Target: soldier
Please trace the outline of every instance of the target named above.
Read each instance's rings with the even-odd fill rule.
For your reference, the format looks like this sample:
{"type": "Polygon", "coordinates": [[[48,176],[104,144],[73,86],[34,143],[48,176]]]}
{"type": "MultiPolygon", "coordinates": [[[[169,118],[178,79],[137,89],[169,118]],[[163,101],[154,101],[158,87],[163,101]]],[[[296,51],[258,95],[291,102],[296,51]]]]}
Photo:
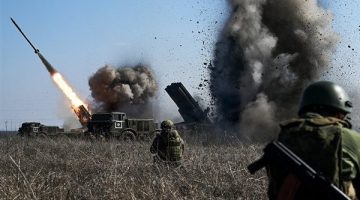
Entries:
{"type": "Polygon", "coordinates": [[[181,163],[182,157],[184,150],[184,143],[182,139],[178,133],[174,128],[174,123],[170,120],[166,120],[161,123],[161,133],[156,136],[151,146],[150,151],[154,156],[154,161],[155,163],[159,163],[168,164],[175,167],[179,166],[181,163]]]}
{"type": "MultiPolygon", "coordinates": [[[[328,179],[352,199],[360,199],[360,134],[351,129],[351,125],[346,117],[352,110],[352,105],[347,94],[339,85],[326,81],[320,81],[312,84],[305,89],[302,98],[299,111],[299,117],[280,123],[281,131],[277,139],[290,149],[314,169],[328,179]]],[[[270,164],[267,168],[269,180],[269,186],[268,191],[269,199],[325,199],[323,193],[314,191],[311,187],[301,183],[295,176],[278,166],[274,166],[270,164]]]]}

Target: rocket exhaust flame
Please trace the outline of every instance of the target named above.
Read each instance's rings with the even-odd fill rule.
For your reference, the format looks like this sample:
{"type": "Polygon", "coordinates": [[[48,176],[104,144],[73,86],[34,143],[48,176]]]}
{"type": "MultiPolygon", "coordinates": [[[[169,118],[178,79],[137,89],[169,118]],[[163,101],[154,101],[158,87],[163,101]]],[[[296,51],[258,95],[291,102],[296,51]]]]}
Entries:
{"type": "Polygon", "coordinates": [[[60,73],[56,72],[52,74],[52,78],[56,84],[65,95],[70,101],[71,102],[71,106],[73,110],[77,116],[81,124],[81,125],[86,126],[89,121],[90,121],[91,115],[86,105],[78,96],[64,79],[60,73]]]}
{"type": "Polygon", "coordinates": [[[60,73],[43,57],[39,50],[33,45],[20,28],[12,18],[11,19],[11,20],[16,27],[27,41],[34,50],[35,52],[39,57],[42,62],[45,66],[47,70],[50,74],[53,80],[56,84],[70,101],[71,102],[71,106],[73,110],[77,116],[80,122],[83,126],[86,126],[87,122],[91,119],[91,115],[86,105],[78,96],[64,79],[60,73]]]}
{"type": "Polygon", "coordinates": [[[90,121],[91,115],[86,105],[78,96],[64,79],[60,73],[56,72],[52,74],[52,78],[56,84],[65,95],[71,102],[71,106],[73,110],[77,116],[81,124],[81,125],[86,126],[86,124],[90,121]]]}
{"type": "Polygon", "coordinates": [[[77,95],[67,83],[63,78],[60,73],[57,72],[52,75],[52,78],[57,85],[69,100],[71,101],[72,107],[74,107],[76,108],[82,105],[86,105],[84,103],[77,95]]]}

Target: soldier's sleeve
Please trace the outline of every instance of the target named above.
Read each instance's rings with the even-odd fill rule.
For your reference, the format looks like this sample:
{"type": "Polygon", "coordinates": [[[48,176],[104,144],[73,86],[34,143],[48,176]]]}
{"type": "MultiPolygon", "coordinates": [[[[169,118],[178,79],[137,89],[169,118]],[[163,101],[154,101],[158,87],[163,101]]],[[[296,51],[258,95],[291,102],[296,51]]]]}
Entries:
{"type": "Polygon", "coordinates": [[[350,130],[346,130],[342,136],[342,141],[343,139],[342,146],[343,144],[342,151],[342,168],[343,166],[342,173],[343,179],[348,179],[352,180],[356,179],[360,179],[360,134],[354,131],[350,130]]]}
{"type": "Polygon", "coordinates": [[[159,140],[159,136],[156,136],[150,148],[150,152],[153,154],[157,153],[158,149],[159,140]]]}

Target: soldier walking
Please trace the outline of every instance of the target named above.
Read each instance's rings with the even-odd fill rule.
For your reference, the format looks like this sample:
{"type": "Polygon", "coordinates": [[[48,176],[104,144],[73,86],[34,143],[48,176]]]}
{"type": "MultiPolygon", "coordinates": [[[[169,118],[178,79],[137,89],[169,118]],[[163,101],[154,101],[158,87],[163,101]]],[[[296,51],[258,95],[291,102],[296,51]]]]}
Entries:
{"type": "Polygon", "coordinates": [[[154,163],[159,163],[174,167],[177,167],[181,165],[182,158],[184,151],[184,143],[178,132],[174,129],[174,123],[170,120],[166,120],[161,123],[161,132],[155,138],[151,146],[150,151],[154,156],[154,163]]]}

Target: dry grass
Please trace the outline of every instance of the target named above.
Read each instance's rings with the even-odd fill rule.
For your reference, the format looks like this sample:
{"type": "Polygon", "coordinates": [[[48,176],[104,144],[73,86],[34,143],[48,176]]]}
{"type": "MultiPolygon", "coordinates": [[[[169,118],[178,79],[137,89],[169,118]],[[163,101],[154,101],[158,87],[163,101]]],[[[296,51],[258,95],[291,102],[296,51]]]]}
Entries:
{"type": "Polygon", "coordinates": [[[230,143],[212,145],[208,142],[197,142],[198,139],[190,137],[186,138],[187,143],[183,167],[172,169],[162,168],[152,164],[152,158],[149,152],[149,142],[141,142],[129,143],[114,141],[97,141],[93,142],[82,139],[56,138],[39,138],[35,139],[21,138],[14,136],[1,136],[0,141],[0,199],[266,199],[266,178],[263,170],[255,176],[251,176],[246,170],[246,166],[260,155],[261,151],[259,145],[242,145],[234,140],[230,143]]]}

